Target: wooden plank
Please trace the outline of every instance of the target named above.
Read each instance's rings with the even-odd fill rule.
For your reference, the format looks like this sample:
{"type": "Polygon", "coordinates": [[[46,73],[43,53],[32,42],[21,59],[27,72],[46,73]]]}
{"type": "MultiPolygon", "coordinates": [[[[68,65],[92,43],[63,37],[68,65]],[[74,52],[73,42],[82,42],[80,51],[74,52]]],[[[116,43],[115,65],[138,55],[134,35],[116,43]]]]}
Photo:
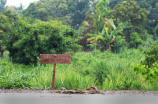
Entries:
{"type": "Polygon", "coordinates": [[[70,64],[71,62],[71,54],[40,54],[40,63],[50,64],[54,63],[55,64],[70,64]]]}

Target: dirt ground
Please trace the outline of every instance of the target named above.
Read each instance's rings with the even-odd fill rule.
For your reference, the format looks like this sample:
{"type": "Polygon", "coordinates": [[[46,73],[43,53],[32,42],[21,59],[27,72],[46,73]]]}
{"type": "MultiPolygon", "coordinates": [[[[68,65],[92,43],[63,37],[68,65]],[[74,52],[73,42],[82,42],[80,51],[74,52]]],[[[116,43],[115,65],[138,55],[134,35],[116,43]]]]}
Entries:
{"type": "Polygon", "coordinates": [[[148,94],[158,96],[158,91],[142,91],[132,90],[128,91],[130,90],[113,91],[104,91],[106,90],[102,91],[99,90],[95,87],[90,87],[84,90],[75,89],[71,90],[66,90],[66,89],[62,87],[60,90],[53,90],[37,89],[0,89],[0,93],[50,93],[65,94],[98,94],[107,95],[112,94],[110,95],[115,94],[120,94],[135,95],[143,94],[146,95],[150,95],[148,94]]]}

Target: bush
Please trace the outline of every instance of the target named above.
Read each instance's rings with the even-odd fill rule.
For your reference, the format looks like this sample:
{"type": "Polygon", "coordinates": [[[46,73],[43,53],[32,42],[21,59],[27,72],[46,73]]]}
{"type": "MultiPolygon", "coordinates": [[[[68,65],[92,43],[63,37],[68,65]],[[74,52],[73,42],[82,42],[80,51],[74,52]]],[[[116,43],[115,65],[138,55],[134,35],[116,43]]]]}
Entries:
{"type": "Polygon", "coordinates": [[[19,32],[15,35],[16,36],[10,35],[11,39],[8,39],[6,46],[6,49],[9,50],[10,54],[10,56],[12,59],[12,61],[18,63],[27,65],[32,64],[36,64],[37,62],[37,56],[39,56],[39,54],[50,54],[61,53],[65,52],[67,48],[66,41],[64,41],[64,37],[59,34],[59,30],[56,28],[55,28],[48,23],[48,26],[47,24],[39,25],[38,27],[31,25],[32,26],[27,26],[30,24],[23,24],[22,22],[22,26],[16,28],[17,32],[18,30],[19,32]],[[39,28],[43,27],[42,28],[42,29],[39,28]],[[24,31],[20,32],[22,30],[24,31]],[[20,34],[20,38],[19,36],[20,34]]]}
{"type": "Polygon", "coordinates": [[[147,65],[148,67],[152,67],[153,63],[156,63],[154,62],[158,61],[158,44],[154,44],[150,46],[152,47],[147,51],[145,53],[145,61],[143,61],[143,64],[147,65]]]}
{"type": "Polygon", "coordinates": [[[34,64],[36,65],[37,63],[37,58],[39,55],[40,54],[61,54],[65,52],[73,50],[77,51],[80,48],[82,48],[78,45],[77,45],[73,38],[74,34],[73,30],[67,26],[63,25],[61,22],[55,21],[44,22],[37,20],[39,21],[36,21],[32,24],[30,24],[20,18],[19,18],[15,21],[9,21],[9,17],[6,17],[8,28],[2,28],[4,32],[5,35],[3,37],[2,44],[7,48],[4,48],[10,52],[10,57],[11,57],[13,62],[27,65],[34,64]],[[15,24],[17,25],[12,25],[15,24]]]}
{"type": "Polygon", "coordinates": [[[158,63],[154,63],[153,66],[153,68],[149,68],[148,66],[144,65],[140,65],[134,66],[134,71],[135,71],[143,76],[144,76],[144,78],[150,82],[154,83],[153,82],[158,78],[158,63]]]}
{"type": "Polygon", "coordinates": [[[11,76],[2,76],[1,78],[0,85],[0,89],[4,88],[5,89],[17,89],[21,88],[22,89],[31,88],[31,86],[29,80],[29,76],[26,75],[21,73],[22,74],[18,73],[17,73],[8,74],[11,76]],[[16,76],[19,76],[15,78],[14,78],[16,74],[16,76]]]}
{"type": "Polygon", "coordinates": [[[124,36],[117,36],[114,38],[116,38],[112,45],[114,46],[111,47],[112,51],[112,52],[116,53],[123,52],[127,46],[127,43],[125,41],[124,36]]]}
{"type": "Polygon", "coordinates": [[[143,43],[143,41],[137,32],[135,32],[131,34],[129,46],[131,47],[129,48],[139,48],[137,47],[143,43]]]}

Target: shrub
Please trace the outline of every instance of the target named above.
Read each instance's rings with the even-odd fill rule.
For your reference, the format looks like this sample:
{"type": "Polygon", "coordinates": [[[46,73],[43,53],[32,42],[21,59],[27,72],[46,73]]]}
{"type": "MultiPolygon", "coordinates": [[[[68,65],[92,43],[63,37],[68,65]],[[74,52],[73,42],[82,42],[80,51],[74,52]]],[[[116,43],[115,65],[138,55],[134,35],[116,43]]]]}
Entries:
{"type": "Polygon", "coordinates": [[[125,41],[124,36],[120,37],[122,36],[118,36],[114,37],[117,39],[113,42],[113,45],[111,49],[112,49],[112,52],[117,53],[124,51],[127,46],[127,43],[125,41]]]}
{"type": "Polygon", "coordinates": [[[152,67],[153,63],[156,63],[154,62],[158,61],[158,44],[154,44],[150,46],[152,47],[147,51],[145,53],[145,61],[143,61],[143,64],[147,65],[148,67],[152,67]]]}
{"type": "Polygon", "coordinates": [[[139,48],[137,47],[143,43],[143,41],[137,32],[135,32],[131,34],[129,46],[132,48],[139,48]]]}
{"type": "Polygon", "coordinates": [[[144,75],[144,78],[148,81],[153,83],[158,77],[158,63],[154,63],[153,66],[153,68],[149,68],[148,66],[144,65],[140,65],[134,66],[134,71],[138,72],[137,73],[138,75],[138,73],[142,75],[143,77],[144,75]]]}
{"type": "Polygon", "coordinates": [[[64,41],[64,37],[59,34],[59,30],[55,28],[49,24],[48,25],[44,24],[37,27],[33,26],[34,25],[29,26],[29,24],[23,24],[22,22],[22,26],[16,28],[17,31],[19,31],[14,37],[11,33],[10,36],[10,40],[9,38],[6,45],[6,49],[9,50],[10,54],[10,56],[12,59],[12,61],[18,63],[27,65],[32,64],[36,64],[37,62],[37,56],[39,56],[39,54],[46,53],[44,54],[53,53],[62,53],[66,51],[66,41],[64,41]],[[42,26],[42,30],[40,29],[42,26]],[[22,32],[20,31],[23,30],[22,32]]]}
{"type": "Polygon", "coordinates": [[[78,45],[77,45],[73,38],[74,34],[73,30],[69,27],[64,25],[60,22],[56,21],[43,22],[38,20],[39,21],[36,21],[32,24],[30,24],[20,18],[19,18],[15,21],[10,21],[9,22],[9,17],[5,17],[8,21],[6,24],[8,25],[8,28],[5,27],[3,28],[2,29],[4,33],[4,35],[1,43],[7,48],[4,48],[10,52],[10,57],[11,57],[13,62],[27,65],[34,64],[36,65],[37,63],[37,58],[39,55],[40,54],[61,54],[65,52],[73,50],[77,51],[80,48],[82,48],[78,45]],[[15,24],[17,25],[12,25],[15,24]]]}

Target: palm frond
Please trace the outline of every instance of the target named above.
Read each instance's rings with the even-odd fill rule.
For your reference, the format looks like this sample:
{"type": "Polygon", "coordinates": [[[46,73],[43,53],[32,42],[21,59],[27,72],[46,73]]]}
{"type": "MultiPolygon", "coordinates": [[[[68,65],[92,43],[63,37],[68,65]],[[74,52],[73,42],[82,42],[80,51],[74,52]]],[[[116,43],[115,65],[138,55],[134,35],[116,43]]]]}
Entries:
{"type": "Polygon", "coordinates": [[[98,35],[96,34],[87,34],[88,36],[95,37],[98,35]]]}
{"type": "Polygon", "coordinates": [[[112,19],[110,19],[110,21],[111,25],[114,30],[116,29],[116,27],[112,19]]]}
{"type": "Polygon", "coordinates": [[[110,43],[113,43],[115,39],[114,37],[113,39],[111,39],[110,43]]]}

